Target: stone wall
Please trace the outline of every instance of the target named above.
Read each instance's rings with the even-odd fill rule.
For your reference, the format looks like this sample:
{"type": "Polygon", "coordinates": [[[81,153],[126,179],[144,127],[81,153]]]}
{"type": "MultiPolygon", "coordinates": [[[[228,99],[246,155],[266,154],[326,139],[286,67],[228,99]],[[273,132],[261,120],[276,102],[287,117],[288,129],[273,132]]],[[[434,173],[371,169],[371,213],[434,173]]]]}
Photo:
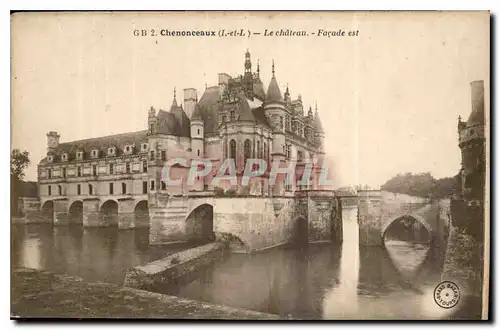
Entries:
{"type": "Polygon", "coordinates": [[[358,208],[359,241],[360,245],[378,245],[382,244],[381,218],[382,214],[380,205],[381,201],[380,192],[367,192],[363,194],[360,194],[358,208]]]}
{"type": "Polygon", "coordinates": [[[129,287],[146,290],[152,290],[157,285],[165,285],[175,283],[179,280],[201,268],[210,264],[214,261],[220,259],[223,255],[225,247],[222,243],[211,243],[194,248],[177,253],[162,259],[157,260],[145,265],[135,267],[127,271],[124,282],[124,286],[129,287]]]}

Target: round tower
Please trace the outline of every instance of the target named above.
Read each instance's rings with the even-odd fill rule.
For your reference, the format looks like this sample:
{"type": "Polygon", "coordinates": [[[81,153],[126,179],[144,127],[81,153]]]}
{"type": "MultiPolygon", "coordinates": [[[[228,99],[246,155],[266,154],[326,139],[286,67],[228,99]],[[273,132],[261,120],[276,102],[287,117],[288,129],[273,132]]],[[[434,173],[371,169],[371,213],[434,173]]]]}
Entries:
{"type": "MultiPolygon", "coordinates": [[[[274,162],[279,161],[280,163],[279,168],[286,167],[285,163],[286,151],[285,126],[285,120],[286,116],[285,103],[278,85],[275,75],[274,65],[274,61],[273,59],[272,70],[272,78],[268,88],[266,100],[263,105],[266,117],[267,117],[272,128],[272,145],[271,156],[272,162],[269,167],[273,166],[274,162]]],[[[277,180],[274,184],[272,191],[273,195],[279,196],[283,194],[285,190],[284,181],[285,177],[281,175],[278,175],[277,180]]]]}
{"type": "Polygon", "coordinates": [[[274,155],[279,156],[285,156],[285,134],[284,125],[286,114],[284,101],[275,76],[274,61],[273,59],[272,70],[272,78],[268,88],[266,100],[264,103],[264,110],[273,130],[273,140],[271,154],[274,159],[274,155]]]}
{"type": "Polygon", "coordinates": [[[194,110],[190,123],[191,136],[191,140],[192,158],[194,159],[203,158],[204,154],[204,122],[202,116],[201,110],[198,104],[196,104],[194,110]]]}

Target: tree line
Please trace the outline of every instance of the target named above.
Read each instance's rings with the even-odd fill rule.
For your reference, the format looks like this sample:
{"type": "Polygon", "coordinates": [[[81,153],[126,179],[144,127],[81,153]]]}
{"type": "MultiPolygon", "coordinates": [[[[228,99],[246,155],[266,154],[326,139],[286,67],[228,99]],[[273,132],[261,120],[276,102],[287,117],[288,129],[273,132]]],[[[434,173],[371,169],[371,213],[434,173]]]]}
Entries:
{"type": "Polygon", "coordinates": [[[403,174],[398,174],[384,183],[381,187],[381,189],[386,191],[422,197],[441,198],[450,197],[454,195],[459,195],[461,184],[460,177],[458,174],[452,177],[448,177],[439,179],[435,179],[429,172],[421,173],[414,173],[408,172],[403,174]]]}

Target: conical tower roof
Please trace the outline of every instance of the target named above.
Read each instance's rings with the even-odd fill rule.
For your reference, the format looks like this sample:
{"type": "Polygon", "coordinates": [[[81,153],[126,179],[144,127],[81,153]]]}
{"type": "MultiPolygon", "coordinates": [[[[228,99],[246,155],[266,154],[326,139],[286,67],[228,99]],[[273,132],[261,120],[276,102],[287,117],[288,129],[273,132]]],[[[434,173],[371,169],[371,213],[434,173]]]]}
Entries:
{"type": "Polygon", "coordinates": [[[275,76],[274,67],[274,61],[273,59],[272,70],[272,78],[268,87],[267,96],[267,101],[276,101],[280,102],[283,101],[283,98],[279,87],[275,76]]]}
{"type": "Polygon", "coordinates": [[[315,130],[319,133],[324,133],[323,127],[317,110],[317,105],[315,110],[314,117],[314,126],[315,130]]]}
{"type": "Polygon", "coordinates": [[[201,108],[198,103],[197,105],[196,103],[192,116],[191,121],[197,120],[202,121],[203,121],[201,108]]]}

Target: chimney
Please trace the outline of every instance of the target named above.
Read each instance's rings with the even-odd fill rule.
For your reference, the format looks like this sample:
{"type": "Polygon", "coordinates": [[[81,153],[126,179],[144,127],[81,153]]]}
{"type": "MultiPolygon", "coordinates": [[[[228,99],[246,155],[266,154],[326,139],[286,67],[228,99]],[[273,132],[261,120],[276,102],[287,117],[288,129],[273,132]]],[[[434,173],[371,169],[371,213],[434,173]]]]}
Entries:
{"type": "Polygon", "coordinates": [[[472,108],[472,112],[475,112],[484,113],[484,82],[481,80],[477,81],[475,81],[471,82],[471,94],[472,108]]]}
{"type": "Polygon", "coordinates": [[[197,90],[193,88],[188,88],[184,89],[184,110],[189,119],[191,119],[197,100],[197,90]]]}
{"type": "Polygon", "coordinates": [[[57,132],[53,131],[50,131],[50,132],[46,134],[47,138],[47,152],[54,152],[58,146],[59,144],[59,140],[60,136],[57,132]]]}

